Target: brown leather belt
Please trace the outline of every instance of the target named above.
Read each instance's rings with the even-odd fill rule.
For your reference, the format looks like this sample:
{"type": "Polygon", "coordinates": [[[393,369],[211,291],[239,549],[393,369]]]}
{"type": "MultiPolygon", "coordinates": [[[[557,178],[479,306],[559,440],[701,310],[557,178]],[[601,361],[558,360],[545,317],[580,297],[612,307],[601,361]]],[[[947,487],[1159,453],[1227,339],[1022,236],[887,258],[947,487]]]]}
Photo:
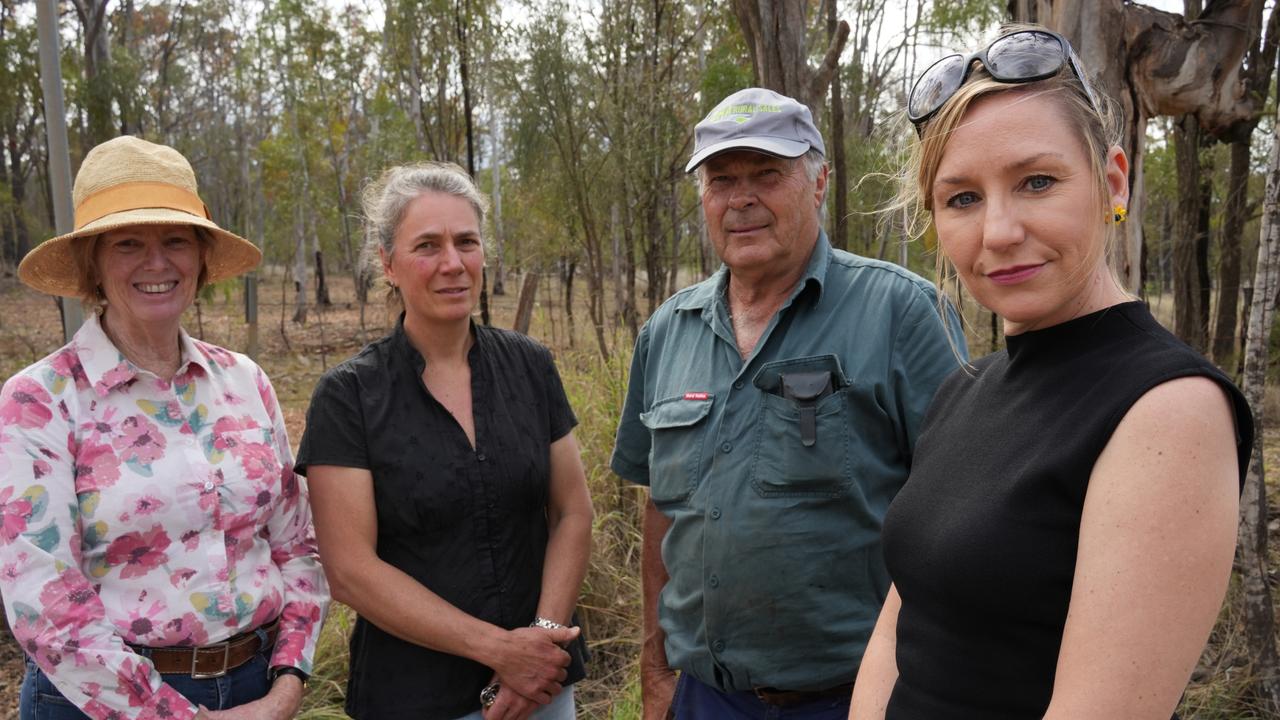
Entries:
{"type": "MultiPolygon", "coordinates": [[[[197,679],[204,679],[220,677],[251,660],[263,646],[255,630],[236,635],[224,642],[198,647],[137,647],[148,655],[157,671],[164,674],[185,674],[197,679]]],[[[267,633],[266,647],[274,647],[279,625],[278,619],[261,628],[267,633]]]]}
{"type": "Polygon", "coordinates": [[[754,694],[763,702],[771,706],[782,707],[794,706],[826,699],[850,697],[853,689],[853,682],[817,691],[790,691],[767,687],[754,689],[754,694]]]}

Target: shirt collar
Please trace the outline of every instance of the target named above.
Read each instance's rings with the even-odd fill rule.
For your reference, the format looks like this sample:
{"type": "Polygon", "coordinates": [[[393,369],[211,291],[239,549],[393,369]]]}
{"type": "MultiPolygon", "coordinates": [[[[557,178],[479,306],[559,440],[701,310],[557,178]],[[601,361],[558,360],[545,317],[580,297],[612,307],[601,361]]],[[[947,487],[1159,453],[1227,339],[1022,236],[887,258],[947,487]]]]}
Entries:
{"type": "MultiPolygon", "coordinates": [[[[392,336],[392,342],[396,352],[407,361],[417,376],[421,376],[426,367],[425,358],[411,342],[404,328],[405,314],[402,310],[397,320],[392,336]]],[[[477,351],[484,339],[482,334],[478,332],[476,322],[472,318],[469,322],[469,328],[473,341],[472,349],[467,353],[469,358],[477,351]]]]}
{"type": "MultiPolygon", "coordinates": [[[[789,305],[805,288],[813,286],[817,295],[815,302],[820,298],[832,255],[832,249],[825,233],[820,229],[817,241],[807,263],[805,272],[787,304],[789,305]]],[[[729,275],[728,267],[722,264],[718,270],[706,281],[696,286],[679,300],[676,310],[708,310],[719,300],[723,298],[729,275]]]]}
{"type": "MultiPolygon", "coordinates": [[[[73,340],[75,351],[88,381],[100,398],[104,397],[112,390],[127,384],[137,378],[143,371],[124,356],[105,333],[97,313],[90,313],[73,340]]],[[[193,339],[179,327],[179,340],[181,359],[175,380],[190,372],[192,366],[197,366],[207,374],[210,370],[210,361],[207,353],[202,350],[203,345],[193,339]]]]}
{"type": "Polygon", "coordinates": [[[414,372],[419,376],[425,369],[425,360],[421,354],[410,341],[404,328],[405,314],[403,310],[398,317],[392,337],[393,346],[414,372]]]}

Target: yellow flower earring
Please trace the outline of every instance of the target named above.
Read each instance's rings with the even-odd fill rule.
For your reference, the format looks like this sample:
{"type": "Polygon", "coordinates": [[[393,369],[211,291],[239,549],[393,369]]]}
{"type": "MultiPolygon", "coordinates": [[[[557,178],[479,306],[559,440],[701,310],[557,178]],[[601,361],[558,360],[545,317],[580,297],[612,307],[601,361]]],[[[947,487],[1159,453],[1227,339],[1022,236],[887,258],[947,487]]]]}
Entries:
{"type": "Polygon", "coordinates": [[[1118,224],[1126,221],[1128,212],[1125,206],[1118,204],[1113,207],[1109,220],[1114,223],[1118,224]]]}

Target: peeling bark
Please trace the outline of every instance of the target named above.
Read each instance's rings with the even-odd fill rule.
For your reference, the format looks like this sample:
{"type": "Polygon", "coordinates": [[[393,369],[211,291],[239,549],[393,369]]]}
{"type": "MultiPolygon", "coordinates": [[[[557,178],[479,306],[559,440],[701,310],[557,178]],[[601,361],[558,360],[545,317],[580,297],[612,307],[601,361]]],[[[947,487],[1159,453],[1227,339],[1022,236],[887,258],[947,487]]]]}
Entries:
{"type": "Polygon", "coordinates": [[[1125,236],[1113,259],[1131,291],[1141,292],[1142,223],[1145,201],[1142,160],[1147,119],[1159,115],[1195,114],[1204,130],[1215,137],[1228,132],[1237,123],[1260,116],[1262,105],[1255,95],[1246,92],[1241,75],[1242,61],[1249,50],[1252,36],[1248,30],[1256,0],[1222,0],[1209,3],[1197,21],[1188,22],[1183,16],[1117,0],[1097,0],[1093,2],[1039,0],[1012,3],[1014,10],[1025,9],[1069,39],[1089,70],[1097,75],[1102,90],[1119,103],[1124,119],[1123,146],[1130,159],[1130,222],[1125,225],[1125,236]],[[1048,5],[1052,5],[1052,17],[1044,17],[1048,5]]]}
{"type": "Polygon", "coordinates": [[[828,45],[822,62],[815,69],[808,64],[806,38],[808,1],[804,0],[733,0],[733,9],[745,38],[757,84],[796,99],[808,105],[815,118],[838,67],[838,59],[848,38],[850,30],[847,22],[840,21],[834,36],[828,45]]]}
{"type": "Polygon", "coordinates": [[[1243,391],[1255,416],[1256,438],[1242,495],[1238,547],[1245,615],[1246,641],[1252,666],[1253,688],[1262,716],[1280,717],[1280,660],[1275,639],[1275,609],[1272,604],[1267,563],[1267,510],[1262,438],[1265,430],[1264,401],[1270,329],[1272,325],[1276,294],[1280,287],[1280,128],[1278,124],[1274,138],[1267,175],[1263,218],[1246,342],[1243,391]]]}

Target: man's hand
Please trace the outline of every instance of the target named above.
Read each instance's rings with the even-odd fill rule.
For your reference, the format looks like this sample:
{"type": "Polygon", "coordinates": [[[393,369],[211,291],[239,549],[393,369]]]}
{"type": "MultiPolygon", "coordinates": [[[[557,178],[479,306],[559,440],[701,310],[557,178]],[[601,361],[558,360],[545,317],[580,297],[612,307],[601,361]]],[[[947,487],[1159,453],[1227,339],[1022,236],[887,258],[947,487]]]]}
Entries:
{"type": "Polygon", "coordinates": [[[502,685],[493,704],[489,707],[483,709],[482,713],[484,720],[527,720],[541,705],[502,685]]]}
{"type": "Polygon", "coordinates": [[[658,617],[661,590],[669,578],[661,556],[661,543],[671,525],[671,520],[664,517],[651,500],[647,503],[643,529],[642,562],[643,634],[640,662],[643,720],[664,720],[671,716],[671,707],[676,685],[676,674],[669,666],[665,651],[665,634],[660,625],[658,617]]]}
{"type": "Polygon", "coordinates": [[[495,656],[488,664],[495,672],[504,690],[510,690],[541,705],[549,703],[562,689],[561,683],[567,678],[567,667],[571,659],[569,653],[559,646],[576,639],[580,632],[578,627],[551,630],[540,628],[519,628],[506,633],[495,656]]]}
{"type": "Polygon", "coordinates": [[[196,715],[197,720],[290,720],[295,716],[301,703],[303,688],[301,680],[294,675],[282,675],[276,679],[268,694],[261,699],[225,710],[216,711],[200,706],[200,712],[196,715]]]}
{"type": "Polygon", "coordinates": [[[646,663],[642,653],[641,669],[642,720],[665,720],[673,716],[671,708],[677,681],[675,671],[666,666],[646,663]]]}

